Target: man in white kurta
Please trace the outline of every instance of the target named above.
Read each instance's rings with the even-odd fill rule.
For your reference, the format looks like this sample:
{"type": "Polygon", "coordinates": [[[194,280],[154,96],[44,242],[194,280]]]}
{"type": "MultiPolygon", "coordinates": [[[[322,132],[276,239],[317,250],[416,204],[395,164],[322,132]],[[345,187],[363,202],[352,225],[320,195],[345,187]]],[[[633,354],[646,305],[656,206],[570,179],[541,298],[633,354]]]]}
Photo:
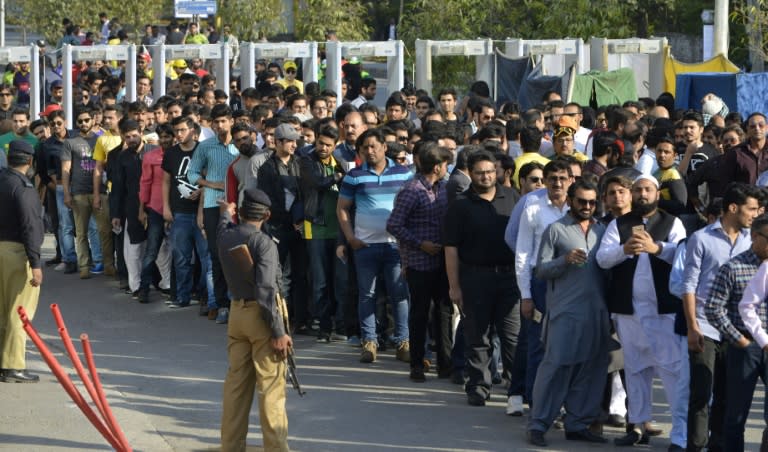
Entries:
{"type": "MultiPolygon", "coordinates": [[[[668,403],[676,399],[676,381],[681,365],[685,364],[682,359],[681,348],[684,338],[674,334],[675,313],[660,313],[660,307],[651,266],[651,255],[671,265],[677,244],[686,234],[683,223],[675,217],[668,234],[664,240],[654,240],[646,230],[636,232],[633,226],[630,239],[621,241],[619,218],[610,223],[602,239],[596,259],[601,268],[610,269],[621,265],[626,261],[636,257],[637,261],[632,281],[632,296],[630,314],[611,311],[616,322],[616,329],[624,351],[629,411],[629,422],[635,424],[635,430],[616,440],[616,445],[634,445],[643,438],[642,424],[652,420],[652,380],[655,373],[663,383],[668,403]]],[[[659,194],[658,183],[652,176],[641,175],[632,185],[633,211],[626,215],[641,215],[644,226],[650,229],[649,218],[658,215],[657,206],[659,194]]],[[[673,418],[673,425],[670,437],[673,444],[685,444],[686,419],[673,418]]]]}

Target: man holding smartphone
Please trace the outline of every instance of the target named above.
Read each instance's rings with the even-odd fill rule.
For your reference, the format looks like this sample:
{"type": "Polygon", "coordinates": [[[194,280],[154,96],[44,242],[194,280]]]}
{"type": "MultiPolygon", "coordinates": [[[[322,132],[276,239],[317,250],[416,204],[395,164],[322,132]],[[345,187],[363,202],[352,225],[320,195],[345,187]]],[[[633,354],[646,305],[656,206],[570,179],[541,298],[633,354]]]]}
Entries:
{"type": "MultiPolygon", "coordinates": [[[[651,421],[652,401],[651,397],[653,374],[660,375],[669,404],[676,400],[677,381],[682,365],[687,365],[680,355],[686,339],[675,334],[675,314],[682,309],[681,301],[669,293],[669,277],[677,243],[687,235],[681,220],[658,209],[659,183],[653,176],[643,175],[636,178],[632,186],[632,211],[609,223],[597,254],[597,261],[601,268],[611,270],[612,278],[607,291],[608,308],[616,321],[616,329],[624,351],[629,407],[629,422],[635,425],[634,429],[615,441],[616,446],[631,446],[647,439],[642,427],[645,422],[651,421]]],[[[687,416],[674,412],[670,437],[674,450],[683,450],[686,444],[687,416]]]]}

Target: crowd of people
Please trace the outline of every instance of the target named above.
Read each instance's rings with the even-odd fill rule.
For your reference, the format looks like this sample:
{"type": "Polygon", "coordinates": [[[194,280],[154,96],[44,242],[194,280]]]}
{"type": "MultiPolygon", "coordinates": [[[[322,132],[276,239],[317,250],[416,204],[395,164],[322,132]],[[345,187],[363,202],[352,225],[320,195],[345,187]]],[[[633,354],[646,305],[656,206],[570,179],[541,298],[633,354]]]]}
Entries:
{"type": "MultiPolygon", "coordinates": [[[[221,324],[230,323],[230,307],[243,311],[246,300],[221,244],[221,211],[266,233],[276,245],[276,291],[286,300],[292,332],[272,324],[273,333],[315,335],[319,343],[344,342],[360,349],[360,362],[371,363],[388,349],[409,366],[409,380],[425,383],[430,372],[464,387],[469,405],[484,406],[494,385],[507,385],[506,415],[523,416],[528,405],[527,440],[535,446],[546,446],[545,434],[553,425],[564,429],[567,440],[603,443],[602,425],[627,427],[615,445],[633,446],[661,433],[652,422],[652,378],[661,379],[672,419],[669,450],[743,451],[745,428],[758,375],[767,378],[766,281],[768,250],[768,148],[764,113],[733,113],[715,93],[705,96],[699,110],[678,110],[670,93],[601,107],[564,102],[557,92],[547,92],[536,107],[523,110],[513,102],[495,105],[486,83],[478,80],[464,96],[449,88],[433,94],[408,86],[388,96],[383,111],[373,104],[377,81],[352,68],[340,94],[299,80],[295,61],[258,62],[258,86],[241,88],[234,77],[229,96],[215,89],[215,78],[198,72],[205,62],[178,60],[171,62],[166,93],[151,93],[153,73],[139,72],[136,102],[122,100],[123,80],[89,62],[76,63],[78,95],[71,119],[64,117],[58,85],[48,86],[48,106],[34,122],[15,83],[0,84],[0,112],[4,111],[1,161],[34,148],[34,164],[24,168],[45,204],[46,227],[56,235],[56,256],[41,265],[86,279],[99,274],[118,280],[120,290],[144,304],[162,297],[169,308],[180,309],[199,303],[199,315],[221,324]]],[[[267,241],[260,241],[251,252],[273,253],[267,241]]]]}

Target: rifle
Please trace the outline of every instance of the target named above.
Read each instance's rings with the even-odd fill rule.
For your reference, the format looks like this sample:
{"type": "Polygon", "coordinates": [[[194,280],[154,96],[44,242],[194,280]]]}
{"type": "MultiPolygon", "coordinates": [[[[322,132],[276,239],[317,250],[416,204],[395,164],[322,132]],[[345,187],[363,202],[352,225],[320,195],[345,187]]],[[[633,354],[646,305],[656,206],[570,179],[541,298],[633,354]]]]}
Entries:
{"type": "MultiPolygon", "coordinates": [[[[287,361],[286,378],[298,393],[301,398],[307,393],[301,388],[296,372],[295,353],[293,347],[289,347],[287,354],[287,361]]],[[[276,294],[276,302],[283,318],[284,327],[286,331],[290,332],[289,320],[287,306],[285,299],[280,295],[279,290],[276,294]]]]}
{"type": "MultiPolygon", "coordinates": [[[[256,284],[253,275],[253,260],[247,245],[241,244],[228,250],[230,256],[233,260],[240,273],[246,277],[247,283],[255,289],[256,284]]],[[[307,393],[301,389],[296,372],[295,354],[293,347],[289,347],[286,357],[287,365],[286,374],[286,378],[297,392],[302,397],[307,393]]],[[[290,334],[289,320],[287,307],[285,299],[281,296],[279,290],[276,291],[275,301],[278,311],[282,316],[286,334],[290,334]]]]}

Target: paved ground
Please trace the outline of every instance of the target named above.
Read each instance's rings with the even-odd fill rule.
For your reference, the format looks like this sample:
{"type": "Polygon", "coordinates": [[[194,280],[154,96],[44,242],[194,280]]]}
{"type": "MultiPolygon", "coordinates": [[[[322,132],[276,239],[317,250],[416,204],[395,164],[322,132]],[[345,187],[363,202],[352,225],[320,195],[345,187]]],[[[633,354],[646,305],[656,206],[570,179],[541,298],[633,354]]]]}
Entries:
{"type": "MultiPolygon", "coordinates": [[[[71,335],[89,334],[108,399],[132,446],[138,451],[214,451],[218,445],[222,384],[226,369],[225,348],[225,327],[197,316],[196,307],[183,310],[169,310],[155,293],[153,303],[144,306],[117,291],[115,284],[101,277],[86,281],[47,270],[40,305],[33,323],[63,364],[67,365],[48,305],[59,303],[71,335]]],[[[358,362],[359,350],[343,344],[316,344],[311,337],[297,337],[299,375],[308,394],[303,399],[289,391],[288,404],[291,449],[298,451],[511,451],[533,450],[524,442],[524,419],[504,416],[504,390],[495,390],[492,400],[486,408],[469,407],[458,387],[431,375],[424,385],[409,382],[406,364],[396,361],[392,352],[384,352],[377,364],[363,365],[358,362]]],[[[110,449],[70,400],[30,344],[28,356],[29,368],[42,374],[42,381],[37,385],[0,384],[0,451],[78,451],[110,449]]],[[[552,430],[547,436],[551,450],[612,450],[613,446],[580,447],[564,440],[562,432],[552,430]]],[[[759,408],[763,401],[761,393],[749,425],[747,450],[757,450],[762,423],[759,408]]],[[[255,451],[261,443],[257,411],[253,410],[249,441],[255,451]]],[[[670,419],[660,403],[655,408],[655,418],[668,433],[670,419]]],[[[666,450],[668,442],[666,434],[640,450],[666,450]]],[[[618,429],[606,429],[609,439],[621,435],[618,429]]]]}

